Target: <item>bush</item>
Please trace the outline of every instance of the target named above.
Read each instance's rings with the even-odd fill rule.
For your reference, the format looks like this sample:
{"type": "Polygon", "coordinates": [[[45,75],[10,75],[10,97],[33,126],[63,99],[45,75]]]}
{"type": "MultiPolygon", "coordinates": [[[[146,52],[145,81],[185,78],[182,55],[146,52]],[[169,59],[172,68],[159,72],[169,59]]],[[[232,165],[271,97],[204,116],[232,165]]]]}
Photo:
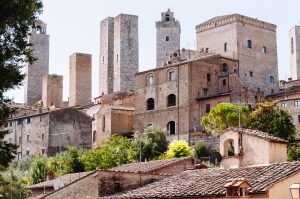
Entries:
{"type": "Polygon", "coordinates": [[[191,148],[186,141],[182,140],[176,141],[178,140],[175,140],[170,143],[168,150],[166,154],[166,158],[177,158],[191,156],[192,154],[192,150],[191,148]]]}
{"type": "Polygon", "coordinates": [[[289,145],[288,148],[288,153],[287,155],[288,161],[298,161],[300,158],[300,143],[296,143],[298,144],[289,145]]]}
{"type": "Polygon", "coordinates": [[[200,142],[196,144],[194,148],[195,152],[197,158],[200,159],[202,157],[210,157],[210,155],[209,146],[206,144],[202,142],[200,142]]]}

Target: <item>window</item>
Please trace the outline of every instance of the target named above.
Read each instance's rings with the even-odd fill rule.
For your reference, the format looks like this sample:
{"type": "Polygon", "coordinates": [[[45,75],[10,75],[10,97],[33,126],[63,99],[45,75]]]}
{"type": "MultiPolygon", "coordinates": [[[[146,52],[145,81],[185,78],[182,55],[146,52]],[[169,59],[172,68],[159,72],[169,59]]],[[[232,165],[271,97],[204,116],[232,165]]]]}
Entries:
{"type": "Polygon", "coordinates": [[[42,134],[42,140],[44,140],[44,134],[42,134]]]}
{"type": "Polygon", "coordinates": [[[205,98],[208,94],[208,89],[203,89],[203,95],[205,98]]]}
{"type": "Polygon", "coordinates": [[[10,122],[10,127],[12,127],[12,122],[10,122]]]}
{"type": "Polygon", "coordinates": [[[165,20],[167,21],[171,21],[170,20],[169,14],[166,14],[165,16],[165,20]]]}
{"type": "Polygon", "coordinates": [[[291,54],[295,53],[294,52],[294,40],[292,36],[291,41],[291,54]]]}
{"type": "Polygon", "coordinates": [[[223,72],[227,72],[228,70],[228,65],[225,63],[223,63],[222,66],[222,70],[223,72]]]}
{"type": "Polygon", "coordinates": [[[42,152],[40,153],[45,154],[45,149],[42,149],[42,152]]]}
{"type": "Polygon", "coordinates": [[[29,155],[29,150],[27,150],[26,153],[26,155],[29,155]]]}
{"type": "Polygon", "coordinates": [[[104,63],[104,55],[102,58],[102,62],[104,63]]]}
{"type": "Polygon", "coordinates": [[[170,71],[168,74],[168,80],[171,81],[176,80],[176,75],[175,71],[170,71]]]}
{"type": "Polygon", "coordinates": [[[299,107],[300,105],[300,101],[294,101],[294,105],[295,107],[299,107]]]}
{"type": "Polygon", "coordinates": [[[167,101],[167,107],[174,106],[176,106],[176,95],[172,94],[170,94],[169,96],[168,94],[167,101]]]}
{"type": "Polygon", "coordinates": [[[119,57],[117,53],[117,62],[119,62],[119,57]]]}
{"type": "Polygon", "coordinates": [[[237,74],[237,69],[234,69],[234,73],[237,74]]]}
{"type": "Polygon", "coordinates": [[[149,75],[147,78],[147,85],[153,85],[154,83],[154,79],[153,75],[149,75]]]}
{"type": "Polygon", "coordinates": [[[172,121],[168,122],[167,126],[167,130],[170,135],[172,135],[176,134],[175,121],[172,121]]]}
{"type": "Polygon", "coordinates": [[[26,123],[28,123],[26,124],[31,123],[31,118],[26,118],[26,123]]]}
{"type": "Polygon", "coordinates": [[[286,108],[287,106],[287,104],[285,103],[281,103],[280,107],[281,105],[281,108],[286,108]]]}
{"type": "Polygon", "coordinates": [[[271,94],[274,94],[274,89],[271,89],[271,94]]]}
{"type": "Polygon", "coordinates": [[[94,143],[96,140],[96,130],[94,130],[93,132],[93,136],[92,139],[94,143]]]}
{"type": "Polygon", "coordinates": [[[247,48],[252,48],[252,41],[251,40],[247,40],[247,48]]]}
{"type": "Polygon", "coordinates": [[[22,142],[22,137],[19,137],[19,144],[23,143],[22,142]]]}
{"type": "Polygon", "coordinates": [[[252,71],[248,72],[250,73],[250,77],[253,77],[253,72],[252,71]]]}
{"type": "Polygon", "coordinates": [[[209,113],[210,111],[210,104],[206,104],[206,111],[204,112],[209,113]]]}
{"type": "Polygon", "coordinates": [[[17,121],[17,125],[22,125],[22,119],[18,119],[17,121]]]}
{"type": "Polygon", "coordinates": [[[106,129],[106,120],[105,116],[103,116],[102,121],[102,131],[105,131],[106,129]]]}
{"type": "Polygon", "coordinates": [[[272,76],[269,77],[269,82],[271,83],[275,83],[274,77],[272,76]]]}
{"type": "Polygon", "coordinates": [[[228,157],[229,156],[234,156],[235,154],[234,144],[234,140],[232,139],[228,139],[224,141],[224,153],[225,153],[224,155],[228,157]]]}
{"type": "Polygon", "coordinates": [[[149,129],[150,128],[154,127],[154,125],[152,124],[148,124],[149,129]]]}
{"type": "Polygon", "coordinates": [[[6,129],[8,127],[8,123],[5,123],[4,126],[6,129]]]}
{"type": "Polygon", "coordinates": [[[149,98],[147,101],[147,110],[154,110],[154,99],[153,98],[149,98]]]}
{"type": "Polygon", "coordinates": [[[30,135],[27,135],[27,142],[30,142],[30,135]]]}
{"type": "Polygon", "coordinates": [[[211,80],[211,74],[207,74],[207,82],[210,82],[211,80]]]}
{"type": "Polygon", "coordinates": [[[298,115],[298,123],[300,123],[300,115],[298,115]]]}
{"type": "Polygon", "coordinates": [[[262,53],[265,54],[267,53],[267,48],[266,47],[262,47],[262,53]]]}
{"type": "Polygon", "coordinates": [[[226,86],[226,79],[223,79],[223,86],[226,86]]]}
{"type": "Polygon", "coordinates": [[[205,52],[208,53],[209,52],[209,48],[206,48],[205,52]]]}
{"type": "Polygon", "coordinates": [[[166,42],[170,41],[169,35],[168,37],[167,35],[165,40],[168,41],[166,42]]]}
{"type": "Polygon", "coordinates": [[[227,43],[224,43],[224,52],[228,51],[227,50],[227,43]]]}

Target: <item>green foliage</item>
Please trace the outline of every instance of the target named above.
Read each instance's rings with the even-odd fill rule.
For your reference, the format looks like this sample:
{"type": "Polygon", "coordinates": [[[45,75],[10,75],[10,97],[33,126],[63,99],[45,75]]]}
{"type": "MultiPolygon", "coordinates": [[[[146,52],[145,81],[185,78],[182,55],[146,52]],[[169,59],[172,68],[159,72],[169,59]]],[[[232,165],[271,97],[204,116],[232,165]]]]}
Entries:
{"type": "Polygon", "coordinates": [[[197,157],[199,159],[203,157],[210,157],[210,153],[209,146],[206,144],[202,142],[198,142],[194,147],[194,150],[197,157]]]}
{"type": "Polygon", "coordinates": [[[293,141],[296,133],[295,127],[293,123],[293,120],[290,114],[285,110],[277,107],[278,101],[273,101],[275,102],[267,102],[259,103],[254,111],[251,113],[249,121],[247,125],[247,128],[259,130],[266,132],[275,136],[289,141],[293,141]]]}
{"type": "Polygon", "coordinates": [[[150,160],[157,159],[163,154],[167,151],[168,147],[167,132],[162,130],[163,129],[158,129],[154,127],[147,127],[142,135],[138,134],[135,135],[136,139],[135,138],[136,143],[141,149],[142,152],[141,157],[142,160],[150,160]]]}
{"type": "MultiPolygon", "coordinates": [[[[21,85],[25,75],[20,72],[26,61],[31,63],[35,60],[32,55],[32,51],[28,48],[27,38],[29,34],[30,29],[34,24],[35,19],[37,19],[37,15],[41,12],[42,4],[40,0],[24,0],[20,1],[16,0],[2,0],[0,3],[0,72],[0,126],[4,125],[9,115],[13,114],[15,110],[6,106],[12,100],[5,96],[5,92],[16,87],[21,85]]],[[[0,131],[0,166],[7,167],[9,163],[16,155],[17,146],[3,141],[4,136],[10,133],[7,131],[0,131]]]]}
{"type": "Polygon", "coordinates": [[[37,156],[32,162],[31,167],[29,172],[30,182],[32,184],[36,184],[42,182],[46,180],[47,170],[47,158],[43,156],[37,156]]]}
{"type": "Polygon", "coordinates": [[[192,154],[192,150],[189,146],[187,142],[183,140],[175,140],[170,143],[170,144],[166,154],[166,158],[177,158],[191,156],[192,154]]]}
{"type": "Polygon", "coordinates": [[[220,133],[224,130],[229,127],[237,127],[239,124],[239,109],[240,111],[240,118],[241,126],[244,126],[247,122],[250,112],[250,110],[248,106],[241,105],[240,107],[236,105],[228,103],[219,103],[216,107],[212,108],[207,116],[203,116],[201,120],[201,124],[205,127],[205,130],[209,133],[211,133],[212,129],[216,129],[216,133],[220,133]]]}
{"type": "Polygon", "coordinates": [[[288,147],[288,153],[287,155],[288,161],[299,161],[300,159],[300,143],[296,143],[298,144],[290,144],[288,147]]]}

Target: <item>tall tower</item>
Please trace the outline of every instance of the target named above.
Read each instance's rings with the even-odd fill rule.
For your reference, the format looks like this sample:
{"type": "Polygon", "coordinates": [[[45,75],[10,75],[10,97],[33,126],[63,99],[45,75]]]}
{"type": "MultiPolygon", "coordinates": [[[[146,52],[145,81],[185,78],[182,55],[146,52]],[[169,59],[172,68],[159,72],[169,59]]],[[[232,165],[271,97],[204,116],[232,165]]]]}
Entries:
{"type": "Polygon", "coordinates": [[[125,14],[121,14],[114,18],[114,73],[113,90],[114,92],[131,89],[135,88],[134,74],[138,72],[138,16],[125,14]]]}
{"type": "Polygon", "coordinates": [[[300,26],[294,26],[289,32],[290,50],[290,70],[291,76],[293,80],[297,80],[300,79],[300,26]]]}
{"type": "Polygon", "coordinates": [[[91,102],[91,97],[92,97],[91,93],[92,91],[91,87],[92,83],[91,84],[92,63],[91,65],[92,59],[92,55],[88,54],[79,53],[75,53],[70,56],[69,61],[70,65],[69,80],[69,106],[85,105],[86,104],[90,102],[91,102]]]}
{"type": "Polygon", "coordinates": [[[32,64],[26,64],[25,70],[26,74],[25,81],[25,87],[24,102],[30,104],[31,104],[42,99],[42,77],[48,74],[49,70],[49,37],[46,33],[47,24],[40,20],[37,20],[35,23],[36,27],[32,29],[31,35],[28,37],[29,43],[33,44],[32,48],[33,50],[33,56],[38,59],[32,64]]]}
{"type": "Polygon", "coordinates": [[[107,17],[107,18],[100,22],[100,54],[99,61],[100,65],[99,72],[99,95],[111,93],[113,92],[113,87],[114,65],[114,18],[112,17],[107,17]]]}
{"type": "Polygon", "coordinates": [[[170,11],[170,9],[167,10],[169,11],[161,13],[161,21],[157,21],[156,24],[156,67],[158,68],[163,66],[163,62],[164,64],[168,59],[170,55],[171,54],[180,49],[180,36],[181,30],[179,21],[174,19],[174,13],[170,11]]]}
{"type": "Polygon", "coordinates": [[[63,99],[63,76],[54,74],[50,74],[52,75],[47,75],[43,76],[43,90],[42,95],[43,105],[46,109],[47,108],[54,105],[56,107],[60,108],[62,107],[63,99]]]}

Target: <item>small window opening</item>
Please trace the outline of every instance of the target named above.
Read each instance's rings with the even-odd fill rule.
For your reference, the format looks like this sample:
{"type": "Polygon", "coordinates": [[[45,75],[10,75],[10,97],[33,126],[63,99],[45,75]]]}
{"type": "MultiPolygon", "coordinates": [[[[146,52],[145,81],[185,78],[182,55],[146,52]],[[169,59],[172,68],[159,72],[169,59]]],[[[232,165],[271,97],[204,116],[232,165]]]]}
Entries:
{"type": "Polygon", "coordinates": [[[208,113],[210,112],[210,104],[206,104],[206,107],[205,112],[208,113]]]}
{"type": "Polygon", "coordinates": [[[250,73],[250,77],[253,77],[253,72],[252,71],[248,72],[250,73]]]}
{"type": "Polygon", "coordinates": [[[224,43],[224,52],[227,52],[227,43],[224,43]]]}
{"type": "Polygon", "coordinates": [[[275,83],[274,77],[272,76],[269,77],[269,82],[271,83],[275,83]]]}
{"type": "Polygon", "coordinates": [[[170,17],[168,13],[167,15],[166,13],[165,18],[166,21],[170,21],[170,17]]]}
{"type": "Polygon", "coordinates": [[[208,89],[203,89],[203,95],[204,97],[208,96],[208,89]]]}
{"type": "Polygon", "coordinates": [[[94,130],[93,133],[93,138],[92,139],[94,143],[96,140],[96,130],[94,130]]]}
{"type": "Polygon", "coordinates": [[[223,79],[223,86],[226,86],[226,79],[223,79]]]}
{"type": "Polygon", "coordinates": [[[294,40],[292,36],[291,41],[291,54],[295,53],[294,52],[294,40]]]}
{"type": "Polygon", "coordinates": [[[211,74],[207,74],[207,82],[210,82],[211,80],[211,74]]]}
{"type": "Polygon", "coordinates": [[[298,115],[298,123],[300,123],[300,115],[298,115]]]}
{"type": "Polygon", "coordinates": [[[31,123],[31,118],[27,118],[26,121],[27,125],[29,123],[31,123]]]}
{"type": "Polygon", "coordinates": [[[252,41],[251,40],[247,40],[247,48],[252,48],[252,41]]]}
{"type": "Polygon", "coordinates": [[[168,73],[168,80],[171,81],[177,80],[176,79],[176,75],[175,71],[172,71],[168,73]]]}
{"type": "Polygon", "coordinates": [[[267,48],[266,47],[262,47],[262,53],[265,54],[267,53],[267,48]]]}
{"type": "Polygon", "coordinates": [[[42,33],[42,29],[41,26],[37,26],[36,29],[36,34],[41,34],[42,33]]]}
{"type": "Polygon", "coordinates": [[[224,151],[226,156],[234,156],[235,154],[234,144],[234,140],[230,139],[228,141],[227,139],[224,143],[224,151]]]}
{"type": "Polygon", "coordinates": [[[168,94],[167,101],[167,107],[174,106],[176,106],[176,95],[172,94],[170,94],[169,96],[168,94]]]}
{"type": "Polygon", "coordinates": [[[105,116],[103,116],[102,121],[102,131],[105,131],[106,129],[106,120],[105,116]]]}
{"type": "Polygon", "coordinates": [[[228,65],[225,63],[223,63],[222,66],[222,71],[224,72],[228,72],[228,65]]]}
{"type": "Polygon", "coordinates": [[[176,134],[176,132],[175,121],[171,121],[169,122],[168,122],[167,126],[167,130],[170,135],[172,135],[176,134]]]}
{"type": "Polygon", "coordinates": [[[149,98],[147,101],[147,110],[154,110],[154,99],[153,98],[149,98]]]}
{"type": "Polygon", "coordinates": [[[168,41],[166,42],[170,41],[169,35],[168,37],[167,35],[165,40],[168,41]]]}
{"type": "Polygon", "coordinates": [[[31,141],[30,140],[30,135],[27,135],[27,142],[31,141]]]}
{"type": "Polygon", "coordinates": [[[119,55],[117,53],[117,62],[119,62],[119,55]]]}

